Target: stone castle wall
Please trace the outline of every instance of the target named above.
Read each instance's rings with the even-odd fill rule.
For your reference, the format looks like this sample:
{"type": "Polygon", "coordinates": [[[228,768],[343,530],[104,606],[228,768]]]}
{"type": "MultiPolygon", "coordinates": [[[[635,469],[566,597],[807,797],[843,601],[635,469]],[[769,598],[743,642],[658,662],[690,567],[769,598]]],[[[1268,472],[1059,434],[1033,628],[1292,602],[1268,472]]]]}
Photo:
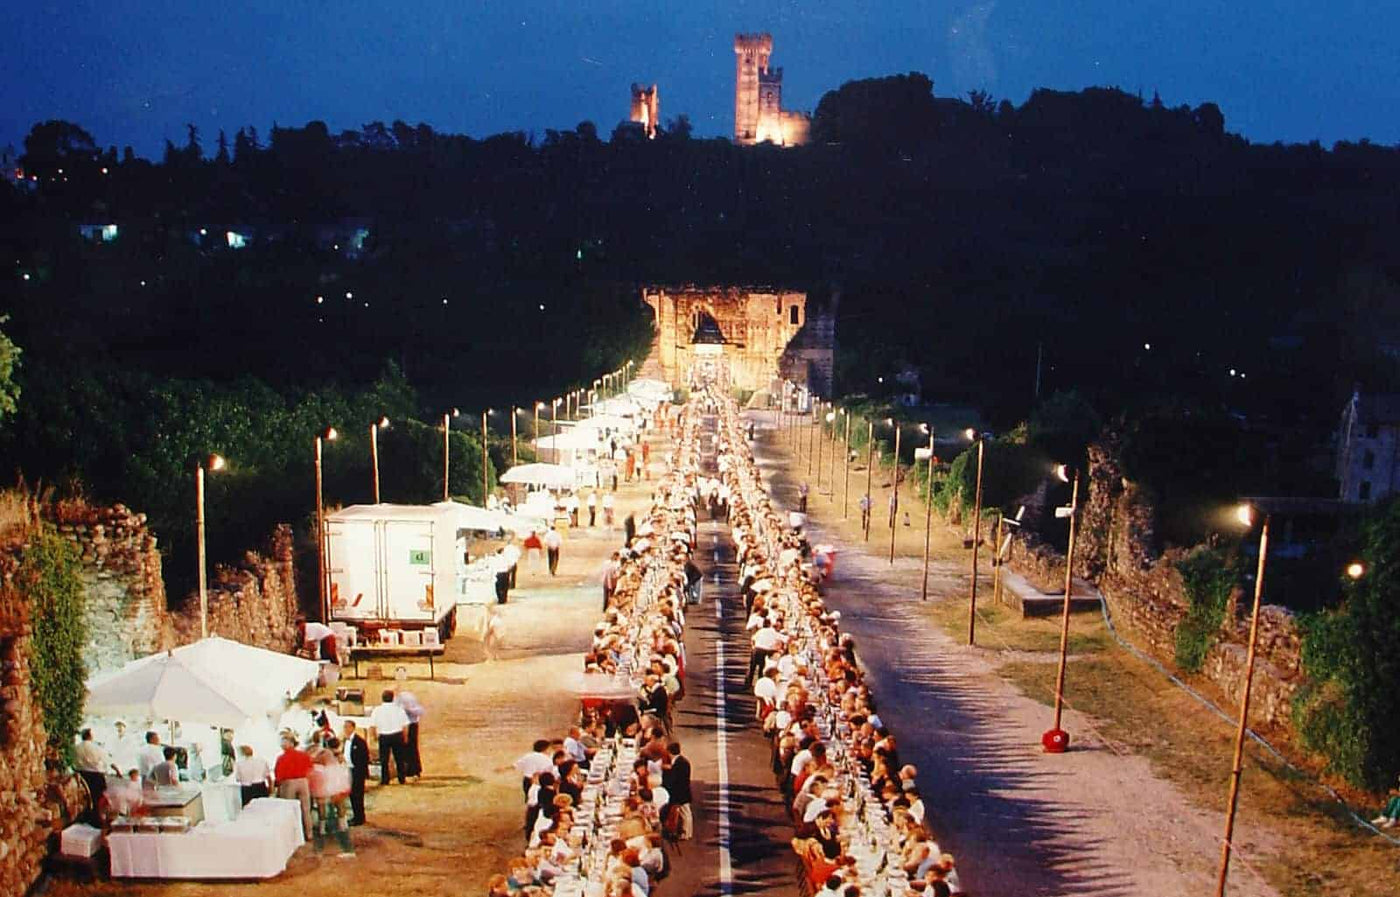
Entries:
{"type": "MultiPolygon", "coordinates": [[[[200,636],[199,601],[197,591],[170,605],[162,578],[162,560],[144,516],[121,505],[102,507],[62,506],[52,514],[59,532],[77,547],[82,560],[80,574],[85,584],[89,639],[85,658],[90,672],[113,670],[135,658],[197,640],[200,636]]],[[[217,566],[212,570],[208,587],[208,630],[212,634],[283,652],[293,644],[293,621],[298,609],[291,527],[279,525],[262,552],[248,552],[234,567],[217,566]]]]}
{"type": "MultiPolygon", "coordinates": [[[[1104,596],[1116,626],[1139,647],[1169,666],[1174,663],[1176,630],[1186,616],[1190,603],[1177,565],[1187,552],[1177,550],[1158,552],[1154,532],[1155,509],[1141,488],[1124,478],[1113,443],[1091,446],[1088,488],[1082,504],[1075,555],[1075,575],[1093,582],[1104,596]]],[[[1300,633],[1291,611],[1267,604],[1261,611],[1250,725],[1287,728],[1291,723],[1292,699],[1302,684],[1300,633]]],[[[1219,688],[1236,709],[1243,693],[1249,629],[1250,598],[1235,590],[1218,641],[1207,654],[1200,675],[1219,688]]],[[[1013,539],[1007,566],[1050,595],[1064,591],[1064,554],[1019,533],[1013,539]]]]}

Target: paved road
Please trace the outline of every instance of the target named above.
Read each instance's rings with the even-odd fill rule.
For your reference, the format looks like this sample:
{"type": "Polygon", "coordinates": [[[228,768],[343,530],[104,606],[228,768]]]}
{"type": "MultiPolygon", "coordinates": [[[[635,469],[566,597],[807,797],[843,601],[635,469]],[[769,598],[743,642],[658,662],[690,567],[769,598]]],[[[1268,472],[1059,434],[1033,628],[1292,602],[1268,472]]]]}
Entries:
{"type": "Polygon", "coordinates": [[[681,845],[682,855],[673,857],[673,874],[661,886],[667,894],[681,895],[797,894],[795,858],[789,845],[792,832],[769,766],[770,748],[754,724],[754,701],[743,684],[749,652],[741,601],[737,593],[734,551],[726,523],[701,520],[697,561],[705,572],[703,603],[688,609],[685,640],[687,656],[686,695],[676,714],[674,734],[693,764],[696,838],[681,845]]]}

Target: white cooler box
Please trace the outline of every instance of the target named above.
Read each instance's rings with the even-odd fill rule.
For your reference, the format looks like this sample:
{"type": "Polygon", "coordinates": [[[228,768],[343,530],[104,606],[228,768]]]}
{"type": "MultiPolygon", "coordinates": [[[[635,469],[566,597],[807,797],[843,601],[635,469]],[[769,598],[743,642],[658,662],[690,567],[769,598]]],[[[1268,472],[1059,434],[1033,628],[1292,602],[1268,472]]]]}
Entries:
{"type": "Polygon", "coordinates": [[[89,858],[95,855],[103,848],[103,834],[100,829],[81,823],[76,823],[62,830],[60,841],[60,850],[61,854],[68,857],[89,858]]]}

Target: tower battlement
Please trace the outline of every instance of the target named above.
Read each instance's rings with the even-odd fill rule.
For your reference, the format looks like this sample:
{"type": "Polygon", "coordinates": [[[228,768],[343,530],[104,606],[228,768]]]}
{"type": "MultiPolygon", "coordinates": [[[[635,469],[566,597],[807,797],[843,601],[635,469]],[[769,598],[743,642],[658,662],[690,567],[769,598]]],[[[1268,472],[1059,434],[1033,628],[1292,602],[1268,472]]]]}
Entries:
{"type": "Polygon", "coordinates": [[[806,114],[783,110],[781,104],[783,69],[769,66],[773,44],[773,37],[769,33],[739,34],[735,36],[734,45],[736,56],[735,121],[734,141],[743,145],[771,142],[781,146],[792,146],[807,142],[810,120],[806,114]]]}

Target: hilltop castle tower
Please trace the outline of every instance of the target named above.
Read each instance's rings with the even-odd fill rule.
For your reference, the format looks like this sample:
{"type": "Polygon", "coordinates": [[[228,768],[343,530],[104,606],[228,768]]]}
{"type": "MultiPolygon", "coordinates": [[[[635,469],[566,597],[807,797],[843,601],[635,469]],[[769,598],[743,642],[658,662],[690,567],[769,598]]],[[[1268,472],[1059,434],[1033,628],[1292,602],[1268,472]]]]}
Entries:
{"type": "Polygon", "coordinates": [[[770,34],[741,34],[736,34],[734,46],[736,57],[735,128],[734,141],[742,145],[750,145],[767,141],[782,146],[793,146],[807,142],[811,119],[805,114],[783,110],[781,104],[782,68],[770,68],[773,40],[770,34]]]}
{"type": "Polygon", "coordinates": [[[654,139],[656,135],[659,121],[659,100],[657,84],[652,84],[650,89],[640,84],[632,83],[631,91],[630,121],[641,125],[648,139],[654,139]]]}

